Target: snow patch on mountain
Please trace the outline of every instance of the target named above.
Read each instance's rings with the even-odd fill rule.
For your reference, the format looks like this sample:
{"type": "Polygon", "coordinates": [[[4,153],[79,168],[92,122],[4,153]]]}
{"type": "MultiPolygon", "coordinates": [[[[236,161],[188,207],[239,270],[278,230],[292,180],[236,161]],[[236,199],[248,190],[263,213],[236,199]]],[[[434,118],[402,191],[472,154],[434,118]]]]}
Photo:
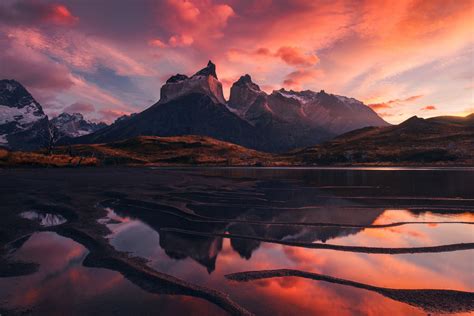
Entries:
{"type": "Polygon", "coordinates": [[[7,105],[0,105],[0,125],[12,122],[16,123],[18,128],[22,129],[26,129],[32,124],[46,117],[46,115],[38,110],[37,105],[33,103],[28,105],[20,108],[5,106],[7,105]]]}
{"type": "Polygon", "coordinates": [[[90,134],[102,128],[108,126],[104,123],[94,123],[85,119],[82,114],[78,113],[68,114],[70,113],[63,113],[58,116],[52,119],[51,122],[58,130],[63,138],[64,136],[73,137],[78,137],[90,134]]]}
{"type": "Polygon", "coordinates": [[[296,100],[302,104],[304,104],[311,101],[312,100],[308,98],[291,91],[281,90],[277,90],[279,91],[275,91],[284,97],[286,98],[290,98],[296,100]]]}

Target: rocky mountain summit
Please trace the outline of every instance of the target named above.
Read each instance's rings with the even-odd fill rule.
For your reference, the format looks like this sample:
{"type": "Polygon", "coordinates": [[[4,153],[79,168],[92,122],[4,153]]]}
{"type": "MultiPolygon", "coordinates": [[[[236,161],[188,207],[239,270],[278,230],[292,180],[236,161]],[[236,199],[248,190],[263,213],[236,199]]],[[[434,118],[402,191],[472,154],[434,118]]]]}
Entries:
{"type": "Polygon", "coordinates": [[[170,77],[162,87],[160,100],[149,108],[133,116],[118,120],[108,127],[86,136],[78,138],[74,142],[93,143],[112,142],[142,135],[161,136],[202,135],[260,150],[270,152],[280,152],[317,144],[349,130],[369,126],[384,126],[389,125],[363,103],[354,99],[327,94],[323,91],[318,93],[310,91],[299,92],[282,90],[274,91],[269,95],[263,91],[254,83],[249,75],[245,75],[233,84],[229,101],[224,100],[222,85],[218,78],[215,65],[210,60],[206,66],[190,77],[181,73],[170,77]]]}
{"type": "Polygon", "coordinates": [[[352,130],[368,126],[385,126],[389,125],[371,109],[361,102],[355,99],[326,93],[325,91],[315,92],[308,90],[298,92],[292,90],[288,91],[284,89],[276,90],[269,95],[262,91],[257,84],[253,83],[251,77],[247,74],[233,84],[228,105],[230,109],[253,125],[258,125],[268,121],[270,117],[275,121],[308,128],[318,128],[336,135],[352,130]]]}
{"type": "Polygon", "coordinates": [[[51,118],[51,123],[59,132],[62,137],[77,137],[86,135],[92,133],[101,129],[107,126],[107,124],[102,122],[96,123],[84,119],[83,115],[79,113],[75,113],[71,114],[67,113],[63,113],[52,119],[51,118]]]}
{"type": "Polygon", "coordinates": [[[20,83],[14,80],[0,80],[0,146],[16,150],[33,150],[39,148],[48,146],[51,133],[50,125],[47,117],[43,111],[42,107],[20,83]]]}
{"type": "Polygon", "coordinates": [[[162,104],[178,98],[181,96],[187,95],[193,93],[205,94],[211,98],[214,103],[226,104],[226,101],[223,95],[222,85],[218,80],[216,73],[216,68],[212,61],[209,61],[207,66],[189,77],[180,73],[169,78],[161,89],[161,93],[160,104],[162,104]]]}

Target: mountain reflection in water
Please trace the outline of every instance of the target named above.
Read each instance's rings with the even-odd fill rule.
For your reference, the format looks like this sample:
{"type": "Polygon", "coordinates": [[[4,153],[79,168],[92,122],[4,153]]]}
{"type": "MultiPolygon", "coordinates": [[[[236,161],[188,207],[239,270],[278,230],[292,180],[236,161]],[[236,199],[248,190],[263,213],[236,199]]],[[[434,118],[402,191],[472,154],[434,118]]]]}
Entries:
{"type": "MultiPolygon", "coordinates": [[[[92,230],[93,225],[110,229],[103,232],[113,249],[147,260],[146,265],[161,273],[228,294],[233,301],[255,314],[389,314],[400,315],[455,311],[468,313],[474,306],[472,299],[474,280],[472,272],[473,250],[431,252],[427,250],[414,254],[379,254],[351,251],[349,247],[392,248],[436,247],[442,245],[457,245],[473,242],[474,202],[474,172],[463,170],[367,170],[267,169],[124,169],[45,170],[39,187],[36,171],[26,171],[14,176],[9,184],[0,184],[7,205],[20,213],[39,205],[44,207],[54,203],[56,212],[66,211],[61,215],[67,222],[60,226],[92,230]],[[294,276],[284,276],[241,283],[229,280],[224,275],[247,271],[273,270],[287,269],[348,280],[371,287],[384,288],[390,293],[397,289],[433,289],[463,291],[456,294],[465,304],[442,302],[443,310],[429,310],[430,297],[419,304],[401,292],[395,298],[338,283],[327,283],[294,276]],[[347,251],[296,247],[283,243],[319,244],[349,246],[347,251]],[[44,189],[45,186],[56,187],[54,193],[44,189]],[[63,185],[66,177],[69,185],[63,185]]],[[[44,262],[33,254],[45,243],[53,251],[64,253],[69,251],[55,244],[59,241],[65,245],[69,239],[49,233],[36,233],[8,254],[10,260],[38,262],[40,266],[38,272],[20,277],[0,279],[0,308],[21,310],[32,306],[48,312],[45,302],[59,304],[65,282],[52,283],[37,276],[43,273],[44,262]],[[12,299],[21,292],[38,290],[46,284],[55,296],[43,293],[34,300],[12,299]],[[11,287],[13,278],[23,284],[11,287]]],[[[150,294],[136,288],[133,280],[109,270],[81,267],[85,255],[65,257],[65,265],[73,267],[78,278],[86,277],[91,272],[99,274],[102,285],[116,278],[121,292],[105,290],[99,294],[91,289],[88,297],[77,295],[76,301],[87,304],[80,312],[94,312],[100,302],[119,301],[121,296],[140,297],[151,306],[169,306],[163,312],[171,314],[173,310],[198,314],[219,314],[225,311],[201,298],[178,299],[184,296],[150,294]]],[[[120,308],[146,313],[146,308],[124,298],[120,308]]],[[[62,305],[74,308],[77,304],[63,298],[62,305]]],[[[57,277],[65,276],[69,268],[55,271],[57,277]]],[[[99,311],[106,314],[115,312],[106,308],[99,311]]],[[[79,245],[75,242],[69,241],[71,249],[79,245]]],[[[81,285],[71,282],[71,290],[81,285]]],[[[92,287],[96,282],[89,278],[92,287]]]]}

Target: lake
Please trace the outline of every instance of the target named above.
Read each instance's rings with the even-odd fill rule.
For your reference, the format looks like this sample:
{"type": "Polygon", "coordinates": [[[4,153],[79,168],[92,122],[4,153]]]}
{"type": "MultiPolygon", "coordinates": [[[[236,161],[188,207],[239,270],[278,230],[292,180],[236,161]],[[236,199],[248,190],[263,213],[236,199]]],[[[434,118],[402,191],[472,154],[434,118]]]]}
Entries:
{"type": "Polygon", "coordinates": [[[428,313],[470,314],[474,309],[474,168],[441,169],[377,168],[84,168],[80,169],[0,169],[0,247],[0,314],[17,313],[59,315],[109,314],[214,315],[237,314],[275,315],[424,315],[428,313]]]}

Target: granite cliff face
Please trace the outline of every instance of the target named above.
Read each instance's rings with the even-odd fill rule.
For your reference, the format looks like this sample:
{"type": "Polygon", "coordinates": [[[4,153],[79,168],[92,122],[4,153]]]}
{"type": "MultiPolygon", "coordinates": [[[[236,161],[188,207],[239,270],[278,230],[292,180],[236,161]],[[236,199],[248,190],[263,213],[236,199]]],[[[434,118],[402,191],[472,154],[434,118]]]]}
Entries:
{"type": "Polygon", "coordinates": [[[161,89],[161,97],[159,103],[162,104],[176,99],[182,96],[195,93],[208,95],[215,103],[225,104],[226,102],[223,95],[222,85],[218,80],[216,73],[215,66],[210,60],[207,66],[190,77],[185,76],[187,75],[178,74],[169,78],[161,89]]]}

